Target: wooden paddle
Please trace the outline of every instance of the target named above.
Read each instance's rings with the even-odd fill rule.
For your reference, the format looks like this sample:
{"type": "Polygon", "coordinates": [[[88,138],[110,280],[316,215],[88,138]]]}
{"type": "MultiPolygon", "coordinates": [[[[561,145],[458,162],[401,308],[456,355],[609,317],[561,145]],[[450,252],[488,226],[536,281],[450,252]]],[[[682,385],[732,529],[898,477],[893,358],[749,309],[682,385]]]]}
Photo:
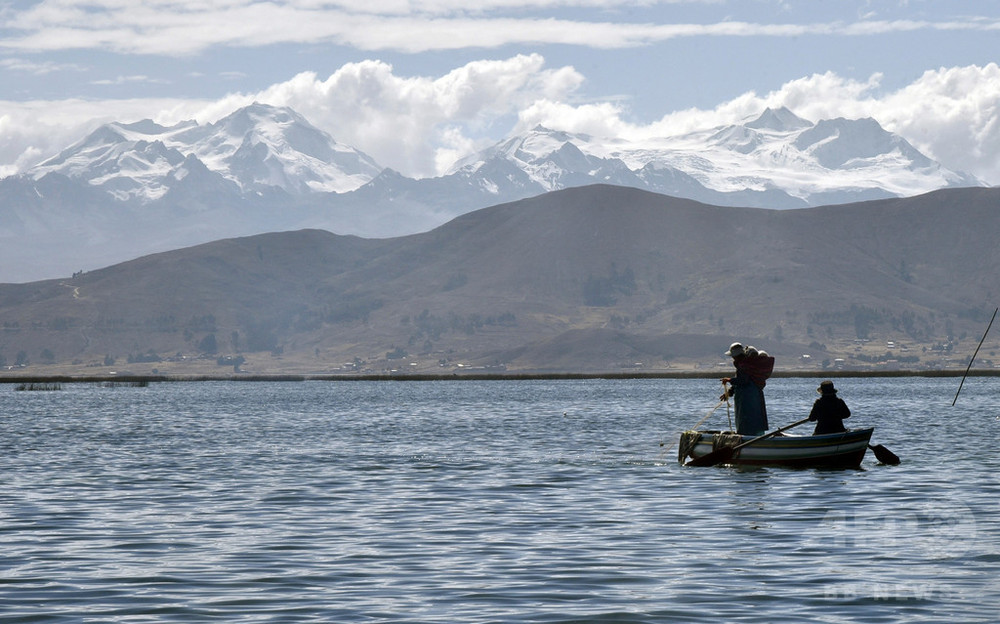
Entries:
{"type": "Polygon", "coordinates": [[[874,446],[868,445],[869,449],[873,450],[877,460],[884,464],[891,465],[900,465],[900,458],[897,456],[884,446],[880,444],[874,446]]]}
{"type": "Polygon", "coordinates": [[[693,459],[684,465],[697,467],[710,466],[728,462],[733,456],[736,451],[754,443],[774,436],[793,427],[809,422],[809,417],[795,422],[775,430],[775,431],[762,435],[737,445],[724,447],[715,450],[699,458],[693,459]]]}

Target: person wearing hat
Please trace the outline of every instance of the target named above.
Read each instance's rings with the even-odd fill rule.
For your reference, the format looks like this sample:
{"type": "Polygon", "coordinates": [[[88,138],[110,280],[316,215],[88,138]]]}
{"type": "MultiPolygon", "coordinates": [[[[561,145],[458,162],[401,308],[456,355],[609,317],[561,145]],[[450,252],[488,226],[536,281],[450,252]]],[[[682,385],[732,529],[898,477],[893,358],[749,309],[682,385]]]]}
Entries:
{"type": "Polygon", "coordinates": [[[719,400],[726,400],[729,396],[734,398],[736,432],[742,435],[762,435],[768,428],[766,406],[763,391],[767,379],[773,370],[774,358],[766,355],[762,358],[755,348],[753,354],[748,353],[749,349],[743,347],[741,343],[736,342],[732,344],[726,354],[732,357],[736,372],[735,377],[722,379],[723,383],[731,385],[719,400]]]}
{"type": "Polygon", "coordinates": [[[843,423],[843,419],[849,418],[851,413],[845,402],[837,396],[837,391],[832,381],[826,380],[821,383],[817,390],[821,396],[815,402],[809,416],[809,420],[818,422],[813,435],[817,435],[842,432],[847,431],[843,423]]]}

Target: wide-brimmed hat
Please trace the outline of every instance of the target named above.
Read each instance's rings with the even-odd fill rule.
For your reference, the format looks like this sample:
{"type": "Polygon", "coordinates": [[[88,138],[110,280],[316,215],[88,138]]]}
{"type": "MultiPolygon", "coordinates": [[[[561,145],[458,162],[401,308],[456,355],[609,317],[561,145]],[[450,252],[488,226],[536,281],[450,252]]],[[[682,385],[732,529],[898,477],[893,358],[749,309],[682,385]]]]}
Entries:
{"type": "Polygon", "coordinates": [[[724,354],[732,357],[736,357],[740,356],[745,355],[744,348],[740,342],[735,342],[731,344],[729,350],[724,354]]]}
{"type": "Polygon", "coordinates": [[[817,389],[817,392],[824,395],[829,395],[836,394],[837,392],[832,381],[828,380],[824,380],[817,389]]]}

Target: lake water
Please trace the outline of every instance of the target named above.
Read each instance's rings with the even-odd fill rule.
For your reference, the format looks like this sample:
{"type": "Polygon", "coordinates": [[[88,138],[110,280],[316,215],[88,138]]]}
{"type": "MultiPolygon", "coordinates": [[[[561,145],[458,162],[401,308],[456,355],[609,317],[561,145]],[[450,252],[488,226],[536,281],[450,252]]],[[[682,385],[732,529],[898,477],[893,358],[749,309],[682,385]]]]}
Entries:
{"type": "MultiPolygon", "coordinates": [[[[995,622],[1000,614],[1000,411],[996,405],[1000,378],[970,378],[951,407],[960,379],[844,379],[835,382],[854,413],[848,426],[876,426],[874,439],[902,457],[901,466],[879,466],[870,451],[861,470],[837,471],[681,467],[675,459],[677,434],[702,419],[716,403],[721,387],[716,380],[161,383],[141,388],[70,384],[52,392],[22,392],[0,385],[0,620],[7,622],[649,622],[995,622]]],[[[816,397],[817,379],[773,379],[766,388],[772,428],[800,419],[816,397]]],[[[727,427],[724,406],[702,428],[727,427]]]]}

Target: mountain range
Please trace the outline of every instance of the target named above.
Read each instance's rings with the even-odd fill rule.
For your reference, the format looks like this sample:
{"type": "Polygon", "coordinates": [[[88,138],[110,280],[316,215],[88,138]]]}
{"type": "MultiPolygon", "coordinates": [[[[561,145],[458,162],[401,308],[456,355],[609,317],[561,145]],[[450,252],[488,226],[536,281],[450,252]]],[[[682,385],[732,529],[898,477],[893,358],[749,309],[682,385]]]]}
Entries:
{"type": "Polygon", "coordinates": [[[106,124],[54,157],[21,174],[0,180],[0,281],[21,282],[68,275],[153,253],[236,236],[308,228],[322,229],[339,234],[383,238],[423,232],[476,209],[563,189],[600,183],[636,188],[716,205],[784,209],[913,195],[942,188],[982,186],[973,176],[946,169],[871,119],[806,121],[786,109],[768,110],[739,124],[673,136],[639,140],[595,137],[537,127],[458,161],[446,175],[416,180],[381,166],[358,149],[341,144],[291,109],[253,104],[209,125],[188,121],[167,128],[151,121],[106,124]]]}
{"type": "MultiPolygon", "coordinates": [[[[728,368],[722,353],[734,339],[763,348],[778,358],[778,369],[827,370],[844,361],[847,367],[964,368],[1000,295],[1000,251],[994,236],[1000,229],[1000,188],[947,189],[918,196],[791,210],[714,206],[611,184],[565,189],[464,214],[428,232],[392,238],[360,238],[311,229],[228,239],[149,256],[61,279],[0,286],[0,363],[40,374],[120,371],[189,374],[231,370],[264,373],[328,373],[342,370],[446,372],[475,369],[564,372],[728,368]]],[[[998,359],[996,338],[985,343],[976,364],[991,367],[998,359]]]]}

